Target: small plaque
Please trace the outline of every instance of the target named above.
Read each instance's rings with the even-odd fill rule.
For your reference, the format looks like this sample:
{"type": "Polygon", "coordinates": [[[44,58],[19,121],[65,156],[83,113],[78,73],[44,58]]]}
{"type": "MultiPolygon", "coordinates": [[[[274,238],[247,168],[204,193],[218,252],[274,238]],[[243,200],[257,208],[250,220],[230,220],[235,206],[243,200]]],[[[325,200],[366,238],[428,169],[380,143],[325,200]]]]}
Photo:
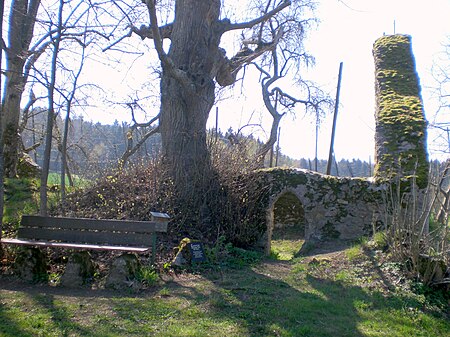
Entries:
{"type": "Polygon", "coordinates": [[[203,244],[200,242],[192,242],[188,244],[191,254],[192,258],[192,262],[205,262],[206,260],[205,252],[204,251],[203,244]]]}

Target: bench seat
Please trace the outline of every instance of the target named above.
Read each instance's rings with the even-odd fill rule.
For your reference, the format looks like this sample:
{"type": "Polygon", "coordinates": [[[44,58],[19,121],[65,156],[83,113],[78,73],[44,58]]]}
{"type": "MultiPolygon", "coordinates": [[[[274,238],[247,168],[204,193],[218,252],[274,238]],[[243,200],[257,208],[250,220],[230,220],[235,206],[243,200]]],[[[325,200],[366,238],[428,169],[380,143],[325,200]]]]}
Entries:
{"type": "Polygon", "coordinates": [[[154,252],[156,248],[157,233],[163,233],[167,232],[169,216],[164,213],[151,212],[152,217],[151,221],[139,221],[58,217],[39,216],[23,215],[17,233],[17,238],[2,238],[1,242],[5,244],[46,247],[59,247],[69,249],[107,251],[118,251],[138,253],[144,253],[152,251],[152,261],[154,258],[154,252]]]}
{"type": "Polygon", "coordinates": [[[51,247],[57,247],[71,249],[89,250],[110,251],[118,251],[140,253],[144,253],[149,251],[152,249],[149,247],[141,247],[119,246],[104,245],[84,244],[71,243],[57,242],[47,241],[39,240],[41,241],[32,240],[28,240],[8,238],[4,238],[0,241],[5,244],[26,245],[32,246],[51,247]]]}

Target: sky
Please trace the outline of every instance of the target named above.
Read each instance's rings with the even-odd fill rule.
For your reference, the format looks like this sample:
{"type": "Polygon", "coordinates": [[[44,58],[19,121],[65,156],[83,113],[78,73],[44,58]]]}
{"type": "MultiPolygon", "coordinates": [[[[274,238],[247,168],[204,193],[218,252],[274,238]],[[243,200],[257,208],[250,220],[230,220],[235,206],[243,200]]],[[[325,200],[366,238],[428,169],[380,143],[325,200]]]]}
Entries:
{"type": "MultiPolygon", "coordinates": [[[[430,87],[434,85],[431,74],[432,63],[444,49],[443,45],[450,34],[450,0],[371,0],[317,0],[318,6],[316,16],[320,21],[316,29],[310,30],[306,42],[306,47],[316,60],[316,65],[305,73],[306,78],[316,82],[334,98],[336,92],[339,64],[343,61],[343,67],[334,151],[337,160],[357,158],[373,162],[374,146],[374,102],[374,63],[372,55],[372,46],[376,39],[386,34],[407,34],[412,36],[412,46],[421,83],[426,116],[431,122],[436,114],[436,100],[432,98],[430,87]]],[[[158,77],[149,67],[150,59],[157,60],[152,41],[134,37],[128,41],[130,49],[140,43],[143,53],[131,62],[120,62],[124,66],[120,70],[117,63],[105,61],[112,54],[106,53],[102,57],[103,63],[90,63],[83,72],[96,77],[95,81],[108,93],[110,101],[103,106],[91,107],[84,112],[87,119],[104,123],[112,123],[116,120],[131,122],[130,112],[126,105],[113,103],[118,101],[129,102],[131,97],[144,98],[151,90],[148,85],[159,86],[158,77]]],[[[239,83],[234,86],[234,95],[227,94],[230,99],[217,102],[211,112],[207,127],[214,128],[216,121],[215,109],[219,110],[219,128],[225,132],[231,127],[235,131],[247,124],[262,124],[266,131],[256,128],[244,128],[245,133],[251,132],[262,140],[267,139],[271,121],[264,112],[259,83],[255,82],[242,88],[239,83]]],[[[293,158],[315,158],[315,119],[298,110],[297,117],[285,116],[281,122],[280,142],[281,152],[293,158]]],[[[322,121],[318,139],[318,159],[327,159],[330,145],[332,117],[331,110],[329,115],[322,121]]],[[[144,122],[158,113],[158,105],[149,103],[145,118],[138,121],[144,122]]],[[[443,158],[433,151],[433,143],[436,136],[430,133],[428,139],[431,158],[443,158]]],[[[222,0],[227,4],[244,4],[245,0],[222,0]]],[[[114,57],[125,60],[126,54],[115,53],[114,57]]],[[[154,102],[159,98],[153,97],[154,102]]]]}
{"type": "MultiPolygon", "coordinates": [[[[375,111],[374,80],[374,63],[372,55],[372,47],[375,40],[384,35],[396,34],[407,34],[412,36],[412,46],[422,89],[422,94],[427,120],[433,120],[436,113],[436,104],[431,95],[431,86],[435,85],[431,75],[433,61],[443,49],[443,45],[450,34],[450,0],[434,0],[426,2],[419,0],[321,0],[316,14],[320,21],[317,29],[310,32],[306,44],[309,51],[316,59],[316,64],[306,75],[321,85],[335,98],[339,66],[342,61],[343,66],[334,149],[336,160],[357,158],[373,162],[374,146],[375,111]]],[[[281,123],[280,140],[281,152],[293,158],[315,158],[315,120],[300,113],[295,120],[286,115],[281,123]]],[[[332,112],[323,121],[320,128],[318,146],[318,159],[327,159],[330,147],[332,116],[332,112]]],[[[235,130],[248,122],[244,109],[232,116],[222,117],[221,110],[229,110],[229,102],[218,103],[219,111],[219,126],[223,131],[230,125],[235,130]]],[[[429,133],[429,146],[430,158],[440,158],[441,154],[433,151],[434,134],[429,133]]],[[[211,113],[209,124],[211,128],[215,122],[215,114],[211,113]]],[[[247,102],[255,102],[257,97],[247,97],[247,102]]]]}
{"type": "MultiPolygon", "coordinates": [[[[412,36],[412,47],[421,84],[426,115],[429,120],[433,119],[436,109],[431,99],[430,86],[434,85],[431,75],[431,68],[436,55],[443,50],[442,44],[446,41],[446,36],[450,36],[450,0],[434,0],[426,2],[419,0],[347,0],[343,2],[334,0],[322,0],[317,14],[321,21],[318,30],[310,35],[309,46],[312,54],[316,56],[316,66],[314,70],[317,80],[336,89],[339,62],[343,62],[343,69],[335,143],[335,154],[337,159],[342,158],[350,159],[355,158],[369,160],[370,155],[373,162],[374,145],[374,102],[374,64],[372,54],[372,47],[375,40],[385,34],[407,34],[412,36]]],[[[286,123],[282,127],[283,133],[280,140],[282,151],[293,157],[306,157],[313,158],[314,153],[311,145],[306,149],[301,147],[297,148],[292,143],[306,121],[299,120],[294,123],[286,123]]],[[[332,119],[331,115],[323,124],[319,140],[320,145],[319,158],[328,158],[332,119]]],[[[429,134],[429,144],[435,135],[429,134]]],[[[429,147],[430,152],[433,146],[431,143],[429,147]]],[[[431,156],[438,156],[437,152],[431,156]]]]}

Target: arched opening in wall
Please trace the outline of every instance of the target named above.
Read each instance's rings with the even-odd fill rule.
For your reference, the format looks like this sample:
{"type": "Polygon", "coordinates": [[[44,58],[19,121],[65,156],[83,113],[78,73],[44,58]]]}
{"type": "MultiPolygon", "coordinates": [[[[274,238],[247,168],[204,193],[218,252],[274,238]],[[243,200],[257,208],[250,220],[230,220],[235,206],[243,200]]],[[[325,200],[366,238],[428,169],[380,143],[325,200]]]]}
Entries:
{"type": "Polygon", "coordinates": [[[279,196],[273,204],[272,229],[270,242],[271,252],[277,255],[278,259],[289,260],[293,258],[303,245],[305,238],[306,223],[304,209],[302,204],[298,197],[293,192],[287,191],[279,196]]]}

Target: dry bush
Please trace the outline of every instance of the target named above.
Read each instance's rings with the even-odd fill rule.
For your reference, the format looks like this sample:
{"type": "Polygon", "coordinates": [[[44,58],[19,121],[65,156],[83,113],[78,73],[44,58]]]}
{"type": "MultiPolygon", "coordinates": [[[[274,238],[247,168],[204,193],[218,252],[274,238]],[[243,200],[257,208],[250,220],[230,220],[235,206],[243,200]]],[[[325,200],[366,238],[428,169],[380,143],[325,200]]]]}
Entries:
{"type": "Polygon", "coordinates": [[[184,191],[183,198],[179,197],[180,193],[168,174],[162,162],[158,160],[131,165],[125,169],[105,174],[89,187],[70,195],[65,207],[58,206],[52,212],[68,216],[119,219],[149,220],[151,211],[167,212],[171,217],[169,235],[174,238],[190,237],[213,243],[222,237],[238,246],[248,246],[254,244],[264,230],[265,222],[265,214],[258,206],[264,204],[261,200],[268,197],[267,191],[258,182],[255,171],[258,167],[256,161],[252,160],[252,152],[244,141],[233,145],[219,140],[210,142],[212,178],[208,181],[201,181],[202,173],[192,179],[200,181],[204,187],[202,195],[190,195],[188,191],[184,191]]]}
{"type": "Polygon", "coordinates": [[[144,163],[131,165],[125,170],[116,170],[105,173],[88,187],[77,191],[68,196],[67,206],[63,208],[59,206],[51,211],[54,213],[63,214],[67,216],[82,216],[90,218],[103,218],[118,219],[147,220],[150,216],[150,211],[167,211],[168,204],[164,201],[170,199],[170,188],[167,188],[165,180],[160,178],[164,175],[159,161],[152,161],[144,163]]]}
{"type": "Polygon", "coordinates": [[[269,198],[268,189],[260,182],[257,171],[262,165],[254,157],[256,153],[255,142],[242,136],[231,143],[220,139],[210,139],[209,147],[211,155],[211,164],[217,178],[216,182],[217,190],[209,194],[208,201],[211,206],[212,215],[215,221],[212,227],[217,230],[215,240],[223,236],[230,242],[237,246],[247,247],[255,244],[265,229],[265,210],[261,209],[261,205],[265,205],[263,199],[269,198]]]}
{"type": "Polygon", "coordinates": [[[414,179],[411,179],[411,187],[404,193],[404,183],[392,184],[385,193],[382,213],[385,226],[385,239],[394,260],[404,263],[413,277],[427,285],[450,284],[449,273],[448,269],[450,257],[449,245],[450,241],[449,212],[448,203],[442,203],[442,186],[447,177],[450,161],[443,170],[431,172],[427,189],[419,190],[415,184],[414,179]],[[439,210],[439,218],[436,217],[438,213],[439,210]]]}

